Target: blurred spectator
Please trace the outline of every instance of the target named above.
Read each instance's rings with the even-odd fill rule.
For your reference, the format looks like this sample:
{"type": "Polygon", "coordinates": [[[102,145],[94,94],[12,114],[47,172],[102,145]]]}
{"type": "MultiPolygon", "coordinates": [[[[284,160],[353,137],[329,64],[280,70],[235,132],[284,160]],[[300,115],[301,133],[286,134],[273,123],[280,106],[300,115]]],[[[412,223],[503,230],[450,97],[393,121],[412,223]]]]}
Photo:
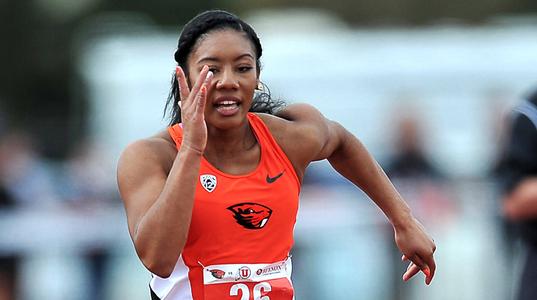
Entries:
{"type": "Polygon", "coordinates": [[[410,204],[417,217],[429,226],[434,226],[443,221],[443,217],[449,217],[453,211],[452,203],[448,199],[447,193],[445,185],[446,181],[445,175],[433,164],[427,155],[424,146],[424,140],[425,136],[420,125],[423,122],[415,115],[405,115],[400,117],[396,123],[392,156],[387,160],[383,167],[387,175],[397,187],[399,191],[410,204]],[[428,224],[432,222],[437,224],[428,224]]]}
{"type": "MultiPolygon", "coordinates": [[[[28,142],[22,133],[8,133],[6,128],[2,126],[0,134],[0,210],[7,211],[15,208],[20,204],[32,200],[30,195],[33,191],[25,191],[24,184],[28,184],[31,190],[34,186],[29,182],[35,182],[27,172],[30,170],[34,156],[31,153],[28,142]]],[[[16,299],[20,261],[17,255],[4,251],[0,251],[0,300],[7,300],[16,299]]]]}
{"type": "Polygon", "coordinates": [[[25,131],[12,131],[6,133],[0,140],[0,182],[4,187],[17,206],[26,206],[58,204],[59,198],[53,180],[54,176],[52,167],[45,163],[36,150],[34,146],[32,138],[25,131]]]}
{"type": "MultiPolygon", "coordinates": [[[[71,208],[79,210],[89,210],[101,207],[108,207],[111,205],[120,203],[117,198],[115,179],[115,164],[106,159],[112,156],[105,154],[105,150],[96,143],[89,140],[84,140],[75,146],[69,157],[65,162],[64,174],[65,174],[62,187],[62,194],[67,203],[71,208]]],[[[88,272],[90,279],[87,284],[87,288],[88,294],[85,299],[91,300],[96,299],[106,299],[106,268],[110,260],[110,250],[105,246],[98,244],[87,249],[83,255],[86,262],[88,272]]]]}
{"type": "MultiPolygon", "coordinates": [[[[104,206],[112,204],[117,198],[114,163],[106,159],[112,156],[106,154],[104,150],[96,143],[89,140],[84,140],[77,144],[66,161],[65,168],[65,178],[62,187],[62,194],[69,204],[86,207],[99,206],[104,206]]],[[[118,200],[115,204],[119,204],[118,200]]]]}
{"type": "MultiPolygon", "coordinates": [[[[384,166],[385,171],[401,194],[409,204],[417,218],[428,227],[438,226],[453,215],[453,208],[446,191],[443,173],[431,162],[427,155],[423,144],[425,136],[422,131],[420,119],[414,115],[405,115],[400,117],[396,123],[392,155],[386,162],[384,166]]],[[[393,288],[393,293],[391,299],[411,299],[408,289],[404,287],[401,276],[405,271],[405,265],[400,262],[400,254],[397,248],[393,247],[393,288]]],[[[391,227],[389,231],[391,237],[391,227]]]]}
{"type": "Polygon", "coordinates": [[[424,150],[422,139],[422,134],[418,119],[412,116],[405,116],[399,120],[396,129],[395,146],[394,144],[395,153],[388,161],[385,167],[386,172],[390,178],[431,178],[435,179],[440,177],[440,173],[435,166],[431,163],[424,150]]]}
{"type": "Polygon", "coordinates": [[[522,300],[537,299],[537,243],[537,90],[524,102],[515,108],[512,123],[500,167],[500,172],[504,185],[503,212],[506,218],[516,223],[525,246],[526,253],[525,262],[520,280],[517,299],[522,300]]]}
{"type": "MultiPolygon", "coordinates": [[[[16,295],[18,273],[19,259],[16,255],[1,253],[0,251],[0,300],[7,300],[16,299],[15,295],[16,295]]],[[[4,187],[0,183],[0,210],[6,210],[12,208],[14,204],[13,199],[9,195],[4,187]]]]}
{"type": "MultiPolygon", "coordinates": [[[[5,127],[0,135],[0,209],[5,210],[23,209],[38,205],[38,206],[49,205],[58,203],[58,199],[53,181],[52,169],[43,161],[34,147],[32,138],[26,132],[18,130],[9,131],[5,127]]],[[[17,290],[19,284],[18,280],[20,268],[20,263],[21,257],[17,254],[9,253],[11,252],[0,251],[0,299],[17,299],[19,294],[17,290]]]]}

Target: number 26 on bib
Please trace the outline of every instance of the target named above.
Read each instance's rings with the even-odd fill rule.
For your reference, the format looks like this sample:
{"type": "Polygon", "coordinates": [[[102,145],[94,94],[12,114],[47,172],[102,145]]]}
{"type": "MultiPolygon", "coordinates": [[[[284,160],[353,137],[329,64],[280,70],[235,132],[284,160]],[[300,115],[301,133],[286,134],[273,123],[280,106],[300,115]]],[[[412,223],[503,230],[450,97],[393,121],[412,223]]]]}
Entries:
{"type": "Polygon", "coordinates": [[[233,284],[229,283],[208,285],[204,286],[205,292],[205,300],[221,300],[225,299],[242,300],[292,300],[294,292],[290,282],[287,278],[281,278],[263,282],[241,282],[233,284]]]}

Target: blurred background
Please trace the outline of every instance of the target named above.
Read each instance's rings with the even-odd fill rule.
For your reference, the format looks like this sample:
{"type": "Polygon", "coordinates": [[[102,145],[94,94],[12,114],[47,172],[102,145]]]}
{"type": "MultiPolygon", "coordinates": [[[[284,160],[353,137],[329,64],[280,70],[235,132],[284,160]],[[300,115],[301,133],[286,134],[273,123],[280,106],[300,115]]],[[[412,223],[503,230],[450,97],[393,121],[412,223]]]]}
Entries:
{"type": "Polygon", "coordinates": [[[520,269],[519,243],[500,211],[501,190],[496,174],[511,108],[537,85],[537,2],[532,0],[481,0],[469,1],[379,0],[374,1],[278,0],[248,1],[202,0],[196,1],[142,0],[0,0],[0,169],[0,299],[92,300],[97,299],[149,299],[149,274],[136,257],[127,229],[125,214],[115,186],[115,167],[120,152],[129,142],[151,135],[167,125],[163,110],[174,68],[173,55],[181,28],[191,18],[205,9],[222,8],[240,15],[256,29],[264,48],[262,78],[275,96],[289,102],[307,102],[316,106],[328,117],[341,123],[358,137],[382,165],[437,243],[437,275],[431,286],[424,286],[422,274],[404,284],[400,279],[405,269],[393,241],[393,231],[382,214],[370,200],[322,162],[312,164],[306,175],[295,234],[293,278],[298,299],[511,299],[520,269]]]}

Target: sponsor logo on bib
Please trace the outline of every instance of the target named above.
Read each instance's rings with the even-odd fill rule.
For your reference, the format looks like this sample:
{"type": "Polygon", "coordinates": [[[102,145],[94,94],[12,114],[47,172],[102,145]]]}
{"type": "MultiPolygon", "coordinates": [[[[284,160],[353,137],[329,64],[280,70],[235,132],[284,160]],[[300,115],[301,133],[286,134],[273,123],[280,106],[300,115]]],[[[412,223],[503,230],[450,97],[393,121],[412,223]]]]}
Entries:
{"type": "Polygon", "coordinates": [[[208,270],[210,271],[212,276],[218,279],[223,279],[225,274],[226,273],[222,270],[216,269],[210,269],[212,270],[208,270]]]}
{"type": "Polygon", "coordinates": [[[239,269],[239,275],[241,279],[248,279],[250,277],[251,273],[250,267],[244,266],[239,269]]]}
{"type": "Polygon", "coordinates": [[[233,264],[213,265],[204,267],[203,275],[204,285],[218,285],[223,283],[252,282],[267,282],[275,279],[286,278],[290,279],[291,277],[292,265],[289,257],[282,261],[280,261],[269,264],[248,264],[244,263],[238,264],[233,264]]]}
{"type": "Polygon", "coordinates": [[[268,265],[263,268],[259,268],[255,273],[259,276],[265,276],[274,274],[278,274],[283,272],[287,272],[287,266],[286,261],[282,261],[284,262],[268,265]]]}

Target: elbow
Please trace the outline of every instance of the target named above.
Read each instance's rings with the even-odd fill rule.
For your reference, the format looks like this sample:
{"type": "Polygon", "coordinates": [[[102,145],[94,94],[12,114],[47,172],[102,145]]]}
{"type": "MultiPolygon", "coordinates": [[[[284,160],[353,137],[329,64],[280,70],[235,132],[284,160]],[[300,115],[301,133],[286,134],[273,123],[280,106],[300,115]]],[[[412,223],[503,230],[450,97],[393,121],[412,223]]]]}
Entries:
{"type": "Polygon", "coordinates": [[[169,264],[163,264],[156,262],[144,262],[144,264],[149,271],[153,274],[156,275],[161,278],[166,278],[170,277],[173,271],[174,267],[173,265],[169,264]]]}
{"type": "Polygon", "coordinates": [[[173,271],[173,268],[169,268],[154,266],[156,267],[149,268],[148,266],[148,268],[151,272],[153,274],[161,278],[165,278],[163,279],[170,277],[173,271]]]}
{"type": "MultiPolygon", "coordinates": [[[[137,255],[144,266],[153,274],[163,278],[168,278],[173,272],[185,245],[186,241],[186,235],[182,235],[182,239],[178,239],[163,238],[161,234],[149,233],[145,230],[141,230],[138,226],[134,231],[132,238],[137,255]]],[[[182,234],[174,234],[180,236],[182,234]]]]}
{"type": "Polygon", "coordinates": [[[168,278],[172,273],[175,267],[175,263],[171,263],[171,260],[167,260],[162,257],[159,257],[144,255],[143,256],[139,254],[140,259],[145,267],[153,274],[158,276],[162,278],[168,278]]]}
{"type": "Polygon", "coordinates": [[[162,278],[168,278],[172,273],[179,258],[180,251],[175,253],[166,253],[166,251],[162,251],[167,247],[157,247],[153,248],[143,247],[135,247],[139,258],[144,266],[153,274],[158,276],[162,278]]]}
{"type": "Polygon", "coordinates": [[[334,121],[330,121],[329,126],[328,134],[330,138],[329,139],[333,145],[333,149],[332,154],[337,154],[346,151],[348,146],[349,146],[349,142],[353,137],[356,141],[358,139],[355,137],[339,123],[334,121]]]}

